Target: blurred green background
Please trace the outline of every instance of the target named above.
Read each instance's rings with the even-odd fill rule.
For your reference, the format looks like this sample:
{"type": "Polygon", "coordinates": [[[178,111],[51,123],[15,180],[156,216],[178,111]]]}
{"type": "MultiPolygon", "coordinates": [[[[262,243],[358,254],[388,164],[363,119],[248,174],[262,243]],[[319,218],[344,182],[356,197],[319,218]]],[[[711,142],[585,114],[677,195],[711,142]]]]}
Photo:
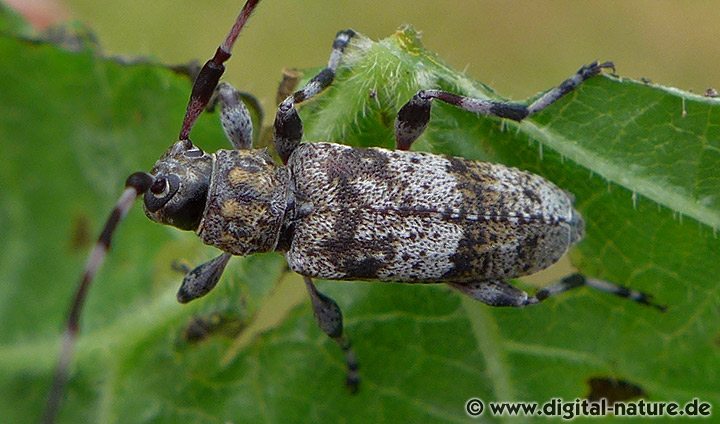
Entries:
{"type": "MultiPolygon", "coordinates": [[[[282,67],[314,67],[326,62],[332,38],[337,30],[350,27],[375,39],[386,37],[402,24],[410,23],[423,32],[425,46],[436,52],[455,69],[466,69],[468,75],[493,87],[503,96],[522,99],[556,84],[582,64],[597,59],[615,61],[619,75],[636,78],[647,77],[658,83],[697,92],[720,85],[720,12],[716,1],[489,1],[467,0],[387,0],[382,2],[357,0],[264,0],[239,41],[226,78],[238,86],[257,95],[266,107],[272,107],[276,86],[282,67]]],[[[219,0],[208,2],[184,0],[121,0],[117,1],[63,0],[64,15],[87,23],[97,34],[102,46],[107,53],[131,56],[144,55],[167,63],[180,63],[209,57],[232,23],[244,1],[240,0],[219,0]]]]}

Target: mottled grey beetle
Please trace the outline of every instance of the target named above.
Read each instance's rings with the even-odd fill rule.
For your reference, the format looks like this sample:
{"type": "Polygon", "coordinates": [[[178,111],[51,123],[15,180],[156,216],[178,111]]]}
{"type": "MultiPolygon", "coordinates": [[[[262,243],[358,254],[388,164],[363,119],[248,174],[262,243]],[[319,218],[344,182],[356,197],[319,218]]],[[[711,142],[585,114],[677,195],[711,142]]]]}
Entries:
{"type": "Polygon", "coordinates": [[[529,105],[464,97],[438,90],[421,90],[399,110],[395,125],[396,151],[377,148],[364,149],[323,142],[301,144],[302,124],[294,106],[318,94],[332,82],[343,53],[355,33],[348,30],[337,33],[327,67],[279,105],[274,124],[274,142],[283,165],[278,167],[265,150],[252,150],[252,123],[238,92],[226,83],[217,84],[238,34],[260,0],[248,0],[225,41],[204,66],[195,82],[179,137],[149,172],[132,174],[89,259],[71,309],[65,340],[46,414],[47,421],[52,421],[61,397],[86,291],[109,247],[114,229],[138,196],[143,195],[145,214],[157,222],[196,232],[204,243],[217,247],[224,253],[186,274],[177,299],[183,303],[204,295],[216,285],[230,256],[272,251],[283,252],[291,269],[304,276],[318,325],[345,350],[348,368],[347,383],[353,391],[358,385],[357,363],[343,331],[341,311],[335,302],[318,291],[311,278],[354,280],[361,279],[415,283],[443,283],[489,305],[519,307],[540,302],[547,297],[584,284],[647,304],[652,304],[648,295],[576,273],[531,296],[506,281],[541,270],[556,262],[583,234],[583,221],[568,194],[542,177],[502,165],[407,151],[428,125],[432,100],[437,99],[471,112],[519,121],[542,110],[591,77],[614,65],[609,62],[584,65],[574,75],[529,105]],[[215,92],[221,104],[221,121],[234,149],[206,153],[189,140],[190,129],[215,92]]]}

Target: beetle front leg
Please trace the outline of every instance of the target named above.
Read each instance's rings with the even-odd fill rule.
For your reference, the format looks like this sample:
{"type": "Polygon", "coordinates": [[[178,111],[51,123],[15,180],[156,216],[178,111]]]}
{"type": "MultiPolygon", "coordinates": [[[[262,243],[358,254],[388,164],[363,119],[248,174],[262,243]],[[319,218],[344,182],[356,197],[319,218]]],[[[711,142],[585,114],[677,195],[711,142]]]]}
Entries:
{"type": "Polygon", "coordinates": [[[311,98],[320,93],[331,84],[334,79],[336,71],[340,63],[344,50],[356,32],[349,29],[337,33],[333,43],[332,50],[327,67],[316,75],[301,89],[295,92],[279,104],[274,123],[274,142],[279,155],[285,164],[295,148],[300,144],[303,132],[302,123],[296,109],[295,105],[311,98]]]}
{"type": "Polygon", "coordinates": [[[346,384],[352,393],[357,392],[360,380],[358,370],[359,366],[349,340],[343,333],[342,313],[339,307],[335,301],[318,291],[310,277],[304,276],[306,287],[310,296],[316,321],[323,332],[324,332],[338,344],[343,351],[345,355],[347,370],[346,384]]]}
{"type": "Polygon", "coordinates": [[[556,87],[550,90],[528,106],[520,103],[497,101],[467,97],[439,90],[421,90],[407,103],[399,110],[395,123],[396,146],[397,150],[409,150],[412,144],[424,131],[429,121],[432,100],[437,99],[465,110],[487,116],[492,116],[519,121],[546,108],[568,93],[575,89],[587,79],[600,73],[602,69],[615,69],[612,62],[599,63],[595,62],[580,68],[575,74],[556,87]]]}
{"type": "Polygon", "coordinates": [[[242,93],[226,82],[220,82],[216,89],[216,96],[213,100],[219,102],[221,109],[220,116],[221,124],[228,139],[236,150],[250,149],[252,147],[253,133],[253,126],[250,114],[242,99],[242,93]]]}
{"type": "Polygon", "coordinates": [[[177,294],[177,298],[180,303],[186,303],[190,301],[203,296],[215,287],[221,276],[232,254],[224,253],[204,263],[187,273],[177,294]]]}

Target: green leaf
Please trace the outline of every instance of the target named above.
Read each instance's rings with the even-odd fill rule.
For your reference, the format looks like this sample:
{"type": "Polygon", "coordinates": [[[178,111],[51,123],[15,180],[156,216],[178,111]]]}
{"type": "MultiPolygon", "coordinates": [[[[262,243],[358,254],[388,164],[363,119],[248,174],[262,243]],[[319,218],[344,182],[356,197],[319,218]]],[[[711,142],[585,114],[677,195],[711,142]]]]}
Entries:
{"type": "MultiPolygon", "coordinates": [[[[480,117],[440,104],[434,105],[431,126],[414,148],[504,163],[537,172],[574,194],[587,223],[587,237],[570,256],[582,272],[652,293],[670,309],[665,313],[584,288],[524,310],[493,309],[439,286],[320,282],[321,289],[340,304],[361,365],[362,391],[354,397],[343,390],[344,367],[338,347],[317,329],[300,279],[284,271],[284,258],[274,253],[234,259],[220,286],[205,298],[184,306],[173,301],[181,275],[170,268],[175,259],[195,265],[216,255],[191,234],[154,225],[136,208],[120,226],[109,258],[90,293],[70,381],[60,415],[61,422],[126,422],[465,421],[464,402],[472,396],[489,401],[571,399],[588,396],[590,378],[603,377],[625,380],[640,387],[648,399],[686,401],[694,397],[719,405],[720,297],[713,276],[720,274],[718,174],[720,163],[720,103],[716,100],[609,76],[595,78],[541,114],[521,124],[480,117]],[[208,330],[201,341],[188,341],[187,330],[199,322],[208,330]]],[[[16,58],[0,66],[0,202],[0,393],[0,416],[9,422],[35,422],[40,415],[50,382],[68,304],[89,249],[130,172],[150,168],[178,133],[191,82],[162,65],[150,63],[123,64],[87,49],[74,53],[52,46],[5,35],[0,36],[0,57],[16,58]]],[[[418,88],[433,86],[475,96],[496,96],[487,88],[444,66],[438,57],[424,50],[411,29],[406,28],[378,43],[361,38],[353,46],[337,82],[317,100],[302,109],[307,139],[339,141],[354,145],[391,147],[394,115],[418,88]]],[[[208,151],[227,146],[215,115],[203,115],[193,133],[193,140],[208,151]]]]}

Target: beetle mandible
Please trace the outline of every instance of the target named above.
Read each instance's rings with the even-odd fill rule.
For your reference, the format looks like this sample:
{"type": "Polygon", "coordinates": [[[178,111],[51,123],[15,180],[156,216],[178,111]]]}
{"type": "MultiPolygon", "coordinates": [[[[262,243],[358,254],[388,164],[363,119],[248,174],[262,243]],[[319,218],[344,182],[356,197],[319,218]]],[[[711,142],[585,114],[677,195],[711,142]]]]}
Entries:
{"type": "Polygon", "coordinates": [[[408,151],[429,123],[432,100],[438,100],[477,114],[520,121],[542,110],[613,64],[592,62],[528,105],[467,97],[435,89],[422,89],[399,110],[395,123],[396,150],[355,148],[326,142],[301,143],[303,127],[295,106],[320,93],[332,83],[344,51],[356,34],[351,30],[337,32],[327,67],[279,104],[274,122],[274,143],[283,165],[276,165],[265,150],[252,149],[252,122],[238,91],[220,79],[235,40],[260,0],[247,0],[224,42],[201,70],[194,83],[178,139],[148,172],[132,173],[89,258],[72,305],[46,415],[51,422],[61,398],[86,292],[109,248],[114,231],[137,197],[142,196],[146,215],[154,221],[197,233],[203,242],[224,252],[186,274],[178,293],[178,300],[184,303],[206,294],[215,286],[231,256],[273,251],[283,252],[291,269],[303,276],[319,327],[340,345],[346,356],[348,387],[355,392],[359,383],[358,366],[348,338],[344,334],[340,307],[317,289],[312,279],[393,281],[411,283],[442,283],[491,306],[521,307],[535,304],[555,294],[586,285],[662,309],[647,294],[575,273],[531,296],[506,281],[533,273],[552,265],[583,236],[583,221],[568,193],[539,176],[503,165],[408,151]],[[207,153],[191,142],[189,136],[196,119],[216,94],[221,106],[221,123],[234,149],[207,153]]]}

